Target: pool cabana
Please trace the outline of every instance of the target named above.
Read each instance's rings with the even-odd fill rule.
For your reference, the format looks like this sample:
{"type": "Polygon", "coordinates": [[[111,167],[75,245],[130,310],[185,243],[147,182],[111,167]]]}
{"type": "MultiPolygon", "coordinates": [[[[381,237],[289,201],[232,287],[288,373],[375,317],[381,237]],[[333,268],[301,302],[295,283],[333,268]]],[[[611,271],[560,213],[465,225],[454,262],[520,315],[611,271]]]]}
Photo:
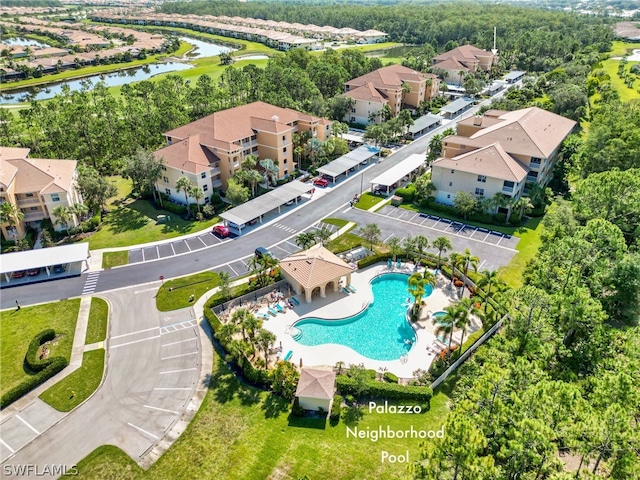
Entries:
{"type": "Polygon", "coordinates": [[[325,412],[331,411],[331,406],[335,392],[335,385],[336,373],[332,370],[327,370],[303,368],[300,377],[295,395],[299,399],[299,404],[304,410],[319,411],[320,408],[325,412]]]}
{"type": "Polygon", "coordinates": [[[333,288],[334,293],[339,290],[341,278],[346,277],[346,285],[350,285],[353,268],[321,245],[316,245],[306,250],[289,256],[280,261],[280,267],[283,275],[298,295],[304,293],[306,303],[310,303],[314,295],[319,294],[321,298],[325,298],[327,288],[333,288]]]}

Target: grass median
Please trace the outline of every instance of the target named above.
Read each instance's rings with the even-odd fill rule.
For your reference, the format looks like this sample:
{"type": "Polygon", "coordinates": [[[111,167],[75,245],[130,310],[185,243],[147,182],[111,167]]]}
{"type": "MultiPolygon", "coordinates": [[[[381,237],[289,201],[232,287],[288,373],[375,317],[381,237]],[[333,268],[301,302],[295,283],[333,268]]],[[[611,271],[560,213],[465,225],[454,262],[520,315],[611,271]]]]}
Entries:
{"type": "Polygon", "coordinates": [[[66,412],[70,411],[88,398],[99,386],[103,377],[105,356],[105,350],[101,348],[85,352],[83,356],[82,366],[54,385],[41,394],[39,398],[50,405],[57,410],[62,412],[66,412]]]}
{"type": "Polygon", "coordinates": [[[123,251],[109,252],[104,252],[103,255],[102,265],[104,269],[108,269],[113,268],[118,266],[127,265],[129,262],[129,250],[121,250],[123,251]]]}
{"type": "Polygon", "coordinates": [[[165,312],[187,307],[193,304],[195,300],[208,291],[220,285],[220,277],[218,273],[208,271],[172,280],[164,281],[156,296],[156,306],[159,311],[165,312]],[[193,300],[189,300],[193,297],[193,300]]]}
{"type": "Polygon", "coordinates": [[[22,308],[18,310],[0,312],[0,393],[4,394],[28,378],[32,373],[26,369],[24,360],[29,344],[36,335],[47,328],[55,329],[56,337],[48,347],[50,357],[64,356],[69,362],[80,304],[80,299],[72,299],[46,304],[22,308]]]}
{"type": "Polygon", "coordinates": [[[86,335],[85,344],[87,345],[103,341],[106,339],[109,309],[106,301],[100,298],[92,297],[89,317],[86,335]]]}

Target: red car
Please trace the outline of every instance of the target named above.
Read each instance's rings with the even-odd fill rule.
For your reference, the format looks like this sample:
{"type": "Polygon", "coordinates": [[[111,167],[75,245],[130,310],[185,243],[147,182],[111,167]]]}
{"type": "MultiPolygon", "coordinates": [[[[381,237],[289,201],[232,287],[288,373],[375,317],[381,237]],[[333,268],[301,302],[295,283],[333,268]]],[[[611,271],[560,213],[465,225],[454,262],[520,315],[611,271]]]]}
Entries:
{"type": "Polygon", "coordinates": [[[40,274],[40,268],[36,268],[28,270],[27,270],[26,274],[28,275],[26,276],[36,276],[40,274]]]}
{"type": "Polygon", "coordinates": [[[319,186],[322,187],[327,187],[329,182],[328,181],[327,179],[320,177],[319,178],[315,178],[313,181],[313,185],[319,186]]]}
{"type": "Polygon", "coordinates": [[[223,238],[225,238],[229,236],[230,235],[230,231],[229,230],[226,226],[222,225],[215,225],[212,230],[213,233],[223,238]]]}
{"type": "Polygon", "coordinates": [[[25,276],[26,272],[26,271],[22,270],[24,271],[17,271],[12,273],[12,278],[22,278],[25,276]]]}

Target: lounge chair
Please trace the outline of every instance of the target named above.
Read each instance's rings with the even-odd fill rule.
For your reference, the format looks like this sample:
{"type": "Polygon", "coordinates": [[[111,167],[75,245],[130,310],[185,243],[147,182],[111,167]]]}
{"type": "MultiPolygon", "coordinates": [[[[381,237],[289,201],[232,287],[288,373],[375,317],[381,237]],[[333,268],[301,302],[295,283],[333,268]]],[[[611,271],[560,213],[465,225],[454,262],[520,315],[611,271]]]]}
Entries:
{"type": "Polygon", "coordinates": [[[351,293],[355,293],[357,291],[355,287],[353,287],[350,283],[347,287],[347,288],[351,293]]]}
{"type": "Polygon", "coordinates": [[[277,316],[278,312],[278,311],[271,307],[268,307],[268,310],[271,315],[276,316],[277,316]]]}
{"type": "Polygon", "coordinates": [[[393,267],[392,259],[390,258],[388,258],[387,263],[388,268],[390,271],[393,267]]]}
{"type": "Polygon", "coordinates": [[[277,302],[274,306],[275,309],[279,312],[283,312],[285,309],[278,303],[277,302]]]}
{"type": "Polygon", "coordinates": [[[265,319],[269,319],[270,317],[267,313],[263,312],[259,312],[258,311],[257,316],[262,318],[265,319]]]}
{"type": "Polygon", "coordinates": [[[286,355],[284,358],[285,361],[289,361],[293,354],[293,352],[291,349],[286,355]]]}
{"type": "Polygon", "coordinates": [[[291,297],[291,301],[296,305],[300,305],[300,303],[295,297],[291,297]]]}
{"type": "Polygon", "coordinates": [[[343,287],[342,286],[342,291],[347,294],[351,294],[352,293],[351,290],[347,289],[349,288],[343,287]]]}
{"type": "Polygon", "coordinates": [[[400,259],[398,259],[397,262],[396,267],[397,269],[401,269],[402,267],[402,263],[400,259]]]}

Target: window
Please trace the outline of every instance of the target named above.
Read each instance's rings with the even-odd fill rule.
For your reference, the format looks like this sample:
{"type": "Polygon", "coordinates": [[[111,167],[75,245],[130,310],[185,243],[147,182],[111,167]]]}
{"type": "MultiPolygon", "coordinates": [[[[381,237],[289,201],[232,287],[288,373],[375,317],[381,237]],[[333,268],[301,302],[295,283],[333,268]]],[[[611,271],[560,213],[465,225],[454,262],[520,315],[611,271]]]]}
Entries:
{"type": "Polygon", "coordinates": [[[451,174],[454,174],[455,172],[455,171],[453,168],[451,171],[451,174]]]}
{"type": "Polygon", "coordinates": [[[453,185],[453,183],[451,182],[449,182],[449,186],[452,187],[453,185]]]}
{"type": "Polygon", "coordinates": [[[355,122],[356,118],[352,116],[351,115],[350,120],[351,122],[355,122]]]}
{"type": "Polygon", "coordinates": [[[284,134],[282,137],[283,142],[286,141],[286,137],[284,134]]]}
{"type": "Polygon", "coordinates": [[[30,207],[31,212],[32,211],[36,211],[39,210],[39,207],[30,207]]]}
{"type": "Polygon", "coordinates": [[[57,202],[60,201],[59,195],[54,193],[55,194],[51,194],[51,199],[53,202],[57,202]]]}
{"type": "Polygon", "coordinates": [[[171,190],[167,188],[166,190],[165,188],[165,192],[167,195],[171,195],[171,190]]]}
{"type": "Polygon", "coordinates": [[[32,197],[35,195],[32,193],[26,193],[25,196],[28,197],[32,197]]]}
{"type": "Polygon", "coordinates": [[[202,172],[204,173],[201,173],[201,179],[206,179],[206,172],[202,172]]]}
{"type": "Polygon", "coordinates": [[[512,187],[514,186],[514,182],[512,181],[504,181],[503,184],[504,187],[512,187]]]}
{"type": "Polygon", "coordinates": [[[477,180],[479,182],[486,183],[486,176],[482,175],[478,175],[477,180]]]}
{"type": "Polygon", "coordinates": [[[356,109],[354,108],[352,108],[351,111],[351,113],[356,113],[356,109]]]}
{"type": "Polygon", "coordinates": [[[203,191],[206,191],[204,192],[208,191],[208,185],[204,184],[206,185],[203,185],[203,191]]]}
{"type": "Polygon", "coordinates": [[[480,196],[484,196],[484,189],[482,188],[476,188],[475,191],[475,195],[480,196]]]}
{"type": "Polygon", "coordinates": [[[166,166],[162,165],[161,168],[164,172],[165,171],[167,170],[166,166]]]}
{"type": "Polygon", "coordinates": [[[285,158],[283,163],[286,165],[287,163],[287,159],[285,158]]]}
{"type": "Polygon", "coordinates": [[[451,197],[451,195],[449,194],[447,194],[447,199],[450,199],[451,197]]]}
{"type": "Polygon", "coordinates": [[[287,151],[287,147],[284,147],[283,149],[283,153],[286,153],[287,151]]]}
{"type": "Polygon", "coordinates": [[[169,183],[169,181],[168,177],[164,176],[166,177],[163,177],[163,181],[166,183],[169,183]]]}

